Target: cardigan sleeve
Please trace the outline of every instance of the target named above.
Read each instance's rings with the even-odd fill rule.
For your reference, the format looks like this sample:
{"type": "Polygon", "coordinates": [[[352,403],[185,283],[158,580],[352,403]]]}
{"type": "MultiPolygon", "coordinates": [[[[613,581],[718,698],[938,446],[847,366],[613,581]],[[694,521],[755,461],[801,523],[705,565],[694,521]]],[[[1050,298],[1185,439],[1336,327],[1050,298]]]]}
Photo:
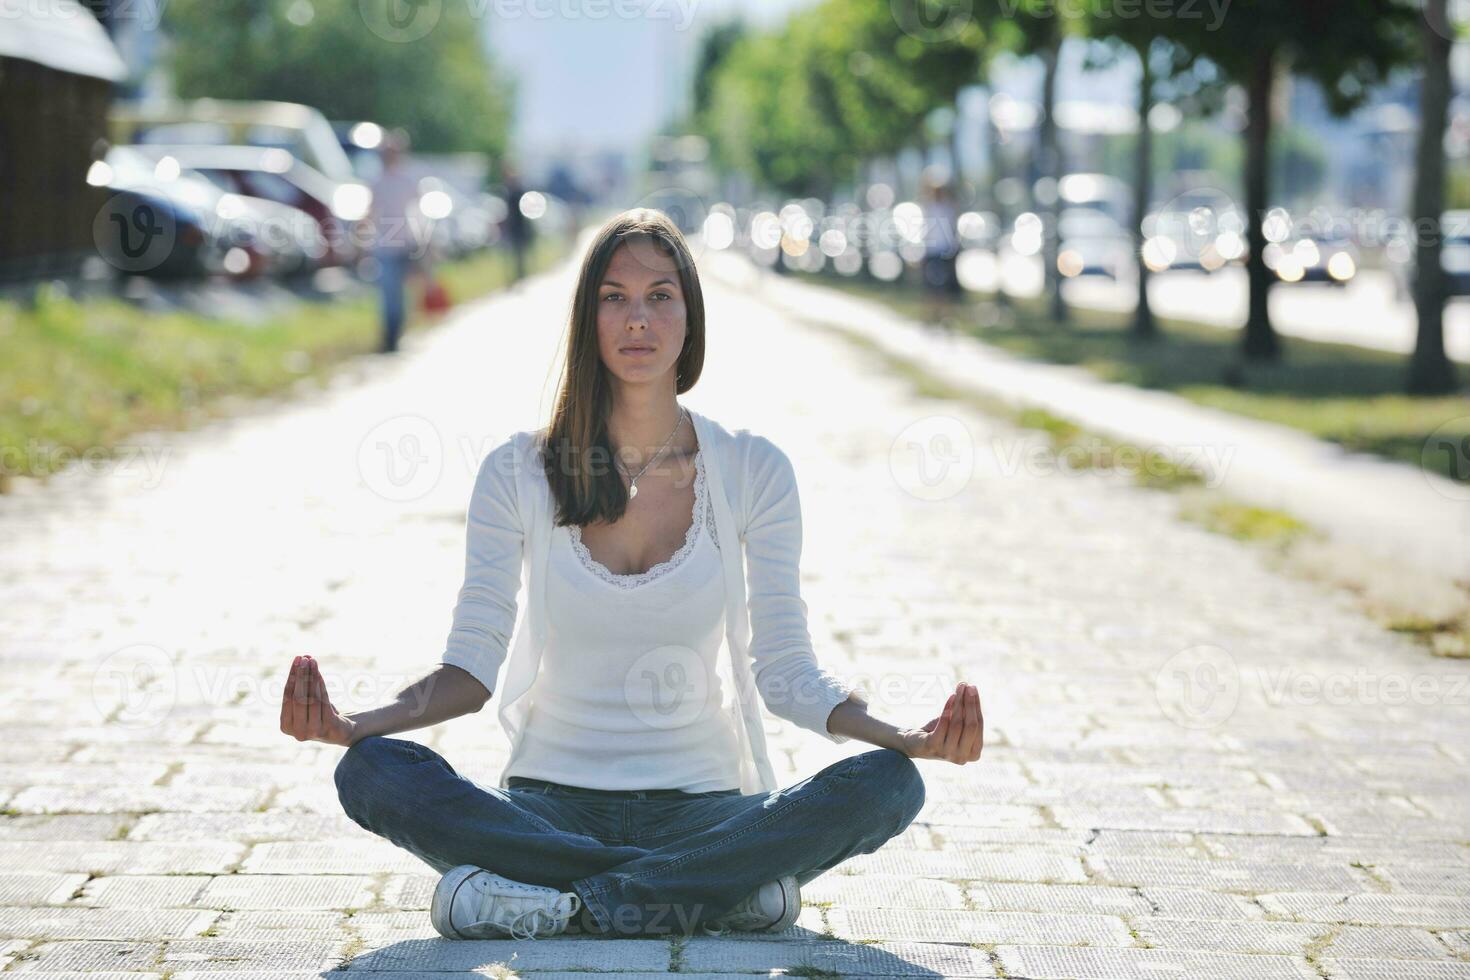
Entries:
{"type": "Polygon", "coordinates": [[[742,537],[746,562],[748,607],[751,627],[750,652],[757,687],[767,708],[775,715],[839,744],[851,739],[827,731],[827,720],[833,708],[851,695],[866,704],[856,689],[820,667],[813,650],[807,623],[807,608],[799,590],[799,569],[802,541],[801,509],[794,469],[787,455],[766,437],[753,436],[747,471],[748,518],[742,537]]]}
{"type": "Polygon", "coordinates": [[[463,668],[492,693],[515,625],[524,549],[524,530],[518,506],[516,472],[519,459],[514,436],[493,449],[481,463],[467,512],[465,573],[441,663],[463,668]]]}

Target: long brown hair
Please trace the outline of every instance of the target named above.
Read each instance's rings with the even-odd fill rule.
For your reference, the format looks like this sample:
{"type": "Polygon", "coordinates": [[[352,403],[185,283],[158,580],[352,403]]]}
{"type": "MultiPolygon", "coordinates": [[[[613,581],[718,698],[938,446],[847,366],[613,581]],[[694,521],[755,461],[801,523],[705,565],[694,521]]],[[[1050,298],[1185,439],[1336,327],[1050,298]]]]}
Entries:
{"type": "Polygon", "coordinates": [[[607,429],[607,419],[612,407],[612,388],[599,349],[597,326],[599,287],[615,250],[624,244],[653,249],[675,260],[686,309],[686,336],[677,364],[676,395],[691,390],[702,372],[705,344],[705,313],[701,287],[692,254],[681,232],[664,212],[649,208],[634,208],[614,216],[600,230],[588,250],[581,266],[568,328],[568,342],[561,384],[540,456],[556,505],[555,526],[617,521],[624,513],[628,502],[627,489],[617,471],[607,429]]]}

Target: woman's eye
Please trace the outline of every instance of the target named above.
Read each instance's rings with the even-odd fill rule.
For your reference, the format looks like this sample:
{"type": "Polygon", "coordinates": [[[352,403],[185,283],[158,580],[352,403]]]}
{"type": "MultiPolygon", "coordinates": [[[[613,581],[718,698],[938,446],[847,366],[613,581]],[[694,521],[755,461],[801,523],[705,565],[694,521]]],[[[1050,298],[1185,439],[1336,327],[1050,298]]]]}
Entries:
{"type": "Polygon", "coordinates": [[[661,291],[654,295],[660,296],[671,299],[672,297],[666,292],[661,291]]]}
{"type": "Polygon", "coordinates": [[[603,296],[603,300],[609,300],[621,294],[611,293],[603,296]]]}

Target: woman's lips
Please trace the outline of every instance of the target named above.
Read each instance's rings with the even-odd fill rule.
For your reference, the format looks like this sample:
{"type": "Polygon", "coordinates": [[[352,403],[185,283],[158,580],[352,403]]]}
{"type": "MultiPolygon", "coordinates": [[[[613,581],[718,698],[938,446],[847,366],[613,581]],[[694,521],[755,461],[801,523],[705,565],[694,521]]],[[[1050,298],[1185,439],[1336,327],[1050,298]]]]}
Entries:
{"type": "Polygon", "coordinates": [[[653,353],[652,348],[623,348],[622,352],[631,356],[641,356],[653,353]]]}

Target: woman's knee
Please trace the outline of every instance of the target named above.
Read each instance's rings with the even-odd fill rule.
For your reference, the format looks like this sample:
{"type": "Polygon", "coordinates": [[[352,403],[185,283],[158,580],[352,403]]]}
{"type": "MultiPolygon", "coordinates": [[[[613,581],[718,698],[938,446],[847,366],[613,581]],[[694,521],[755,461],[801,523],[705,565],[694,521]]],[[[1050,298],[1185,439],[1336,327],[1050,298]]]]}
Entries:
{"type": "Polygon", "coordinates": [[[358,792],[366,785],[383,779],[397,761],[401,761],[405,741],[380,735],[370,735],[358,740],[348,747],[334,770],[334,780],[340,801],[347,812],[356,817],[355,809],[366,799],[373,795],[358,792]]]}
{"type": "Polygon", "coordinates": [[[855,764],[860,767],[861,783],[872,792],[874,806],[893,812],[901,830],[915,819],[925,803],[925,785],[918,766],[907,754],[892,748],[881,748],[854,757],[855,764]]]}

